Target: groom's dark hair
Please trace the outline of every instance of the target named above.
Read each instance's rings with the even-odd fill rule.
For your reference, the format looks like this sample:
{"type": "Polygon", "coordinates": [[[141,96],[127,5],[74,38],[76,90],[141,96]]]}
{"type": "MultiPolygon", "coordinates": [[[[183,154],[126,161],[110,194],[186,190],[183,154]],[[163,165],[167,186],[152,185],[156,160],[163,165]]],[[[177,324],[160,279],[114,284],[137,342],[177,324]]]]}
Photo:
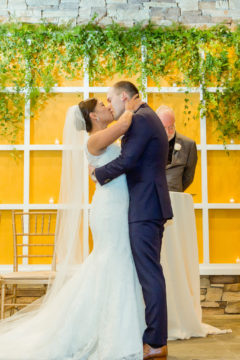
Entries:
{"type": "Polygon", "coordinates": [[[136,86],[132,83],[128,81],[119,81],[113,85],[113,88],[119,92],[124,91],[128,94],[131,99],[134,95],[139,94],[139,92],[136,86]]]}

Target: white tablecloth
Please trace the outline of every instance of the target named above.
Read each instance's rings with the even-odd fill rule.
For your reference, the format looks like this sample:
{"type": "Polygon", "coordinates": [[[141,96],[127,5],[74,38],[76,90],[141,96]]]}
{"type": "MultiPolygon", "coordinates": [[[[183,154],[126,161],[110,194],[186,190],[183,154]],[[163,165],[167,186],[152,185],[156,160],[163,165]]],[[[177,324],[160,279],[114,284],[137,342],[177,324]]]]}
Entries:
{"type": "Polygon", "coordinates": [[[193,200],[191,195],[184,193],[170,192],[171,199],[174,216],[173,220],[168,221],[165,226],[161,256],[161,262],[166,281],[168,316],[168,340],[181,339],[187,339],[191,337],[203,337],[209,334],[225,333],[227,330],[220,330],[209,325],[202,323],[202,313],[200,303],[200,281],[197,238],[193,200]]]}

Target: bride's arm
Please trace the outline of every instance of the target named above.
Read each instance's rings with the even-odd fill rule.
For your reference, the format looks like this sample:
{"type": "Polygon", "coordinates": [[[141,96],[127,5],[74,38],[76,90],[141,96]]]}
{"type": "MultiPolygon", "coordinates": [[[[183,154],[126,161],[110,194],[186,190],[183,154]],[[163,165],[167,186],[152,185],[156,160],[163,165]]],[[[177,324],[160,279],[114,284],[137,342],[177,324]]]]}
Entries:
{"type": "Polygon", "coordinates": [[[127,131],[130,126],[132,121],[132,117],[133,113],[128,110],[123,113],[123,114],[113,125],[90,136],[87,144],[88,150],[92,155],[100,155],[106,147],[113,143],[114,142],[127,131]]]}
{"type": "Polygon", "coordinates": [[[125,112],[121,116],[118,121],[117,121],[111,126],[103,130],[97,132],[90,136],[87,144],[88,150],[92,155],[100,155],[106,147],[115,142],[118,138],[126,133],[132,123],[132,119],[133,113],[131,110],[135,110],[143,102],[135,97],[127,103],[125,112]]]}

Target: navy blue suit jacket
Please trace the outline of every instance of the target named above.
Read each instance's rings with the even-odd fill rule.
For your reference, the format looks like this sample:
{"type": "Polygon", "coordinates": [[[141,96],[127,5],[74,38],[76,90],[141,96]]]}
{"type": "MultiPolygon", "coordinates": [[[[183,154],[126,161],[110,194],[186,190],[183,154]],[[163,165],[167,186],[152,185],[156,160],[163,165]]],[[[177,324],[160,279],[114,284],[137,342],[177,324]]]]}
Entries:
{"type": "Polygon", "coordinates": [[[142,104],[133,116],[132,123],[130,127],[122,139],[122,147],[120,156],[109,163],[95,170],[96,177],[99,183],[103,185],[124,173],[126,173],[130,199],[129,210],[129,222],[141,221],[158,219],[161,220],[172,218],[172,211],[165,171],[168,155],[168,139],[164,128],[159,118],[153,110],[146,104],[142,104]]]}

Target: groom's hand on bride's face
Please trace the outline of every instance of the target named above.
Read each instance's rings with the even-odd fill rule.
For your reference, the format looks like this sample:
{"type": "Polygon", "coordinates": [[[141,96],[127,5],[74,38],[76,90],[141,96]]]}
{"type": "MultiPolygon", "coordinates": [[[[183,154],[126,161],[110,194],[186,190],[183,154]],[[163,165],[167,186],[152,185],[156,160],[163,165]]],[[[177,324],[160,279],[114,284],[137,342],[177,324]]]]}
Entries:
{"type": "Polygon", "coordinates": [[[90,165],[88,166],[89,170],[89,173],[92,180],[96,183],[97,183],[97,179],[95,175],[95,167],[94,167],[90,165]]]}

